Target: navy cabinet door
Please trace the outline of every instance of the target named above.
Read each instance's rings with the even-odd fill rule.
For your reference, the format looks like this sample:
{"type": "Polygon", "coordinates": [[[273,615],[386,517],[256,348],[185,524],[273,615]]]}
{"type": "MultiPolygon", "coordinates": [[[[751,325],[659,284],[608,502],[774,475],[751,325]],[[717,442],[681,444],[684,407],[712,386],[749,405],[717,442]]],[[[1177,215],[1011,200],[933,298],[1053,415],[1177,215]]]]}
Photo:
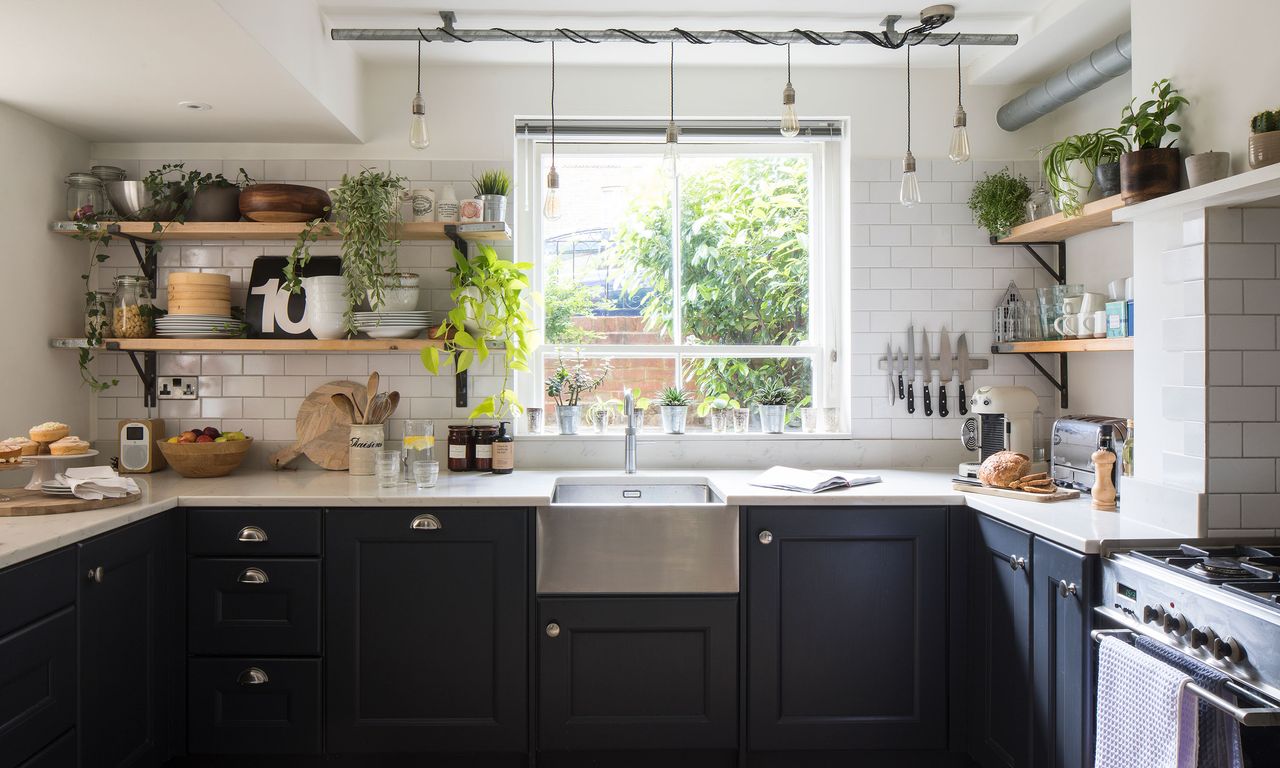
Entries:
{"type": "Polygon", "coordinates": [[[1031,612],[1032,560],[1032,535],[979,514],[975,525],[971,558],[970,652],[971,658],[970,755],[985,767],[1029,768],[1031,764],[1032,732],[1032,617],[1031,612]]]}
{"type": "Polygon", "coordinates": [[[746,518],[748,747],[753,750],[806,750],[929,749],[945,747],[947,622],[946,579],[946,511],[941,508],[788,508],[749,508],[746,518]]]}
{"type": "Polygon", "coordinates": [[[326,513],[326,700],[329,753],[523,751],[528,747],[528,568],[527,511],[514,509],[415,509],[332,510],[326,513]]]}
{"type": "Polygon", "coordinates": [[[79,550],[80,758],[82,768],[118,768],[124,766],[153,766],[161,764],[184,739],[182,717],[185,696],[181,669],[184,578],[181,557],[181,516],[162,514],[82,543],[79,550]]]}
{"type": "Polygon", "coordinates": [[[538,599],[539,717],[539,749],[551,750],[737,749],[738,713],[738,613],[736,596],[702,597],[631,597],[618,596],[538,599]]]}
{"type": "Polygon", "coordinates": [[[1035,765],[1041,768],[1084,768],[1092,762],[1092,655],[1090,607],[1093,601],[1095,559],[1037,538],[1033,547],[1034,577],[1034,619],[1035,765]]]}

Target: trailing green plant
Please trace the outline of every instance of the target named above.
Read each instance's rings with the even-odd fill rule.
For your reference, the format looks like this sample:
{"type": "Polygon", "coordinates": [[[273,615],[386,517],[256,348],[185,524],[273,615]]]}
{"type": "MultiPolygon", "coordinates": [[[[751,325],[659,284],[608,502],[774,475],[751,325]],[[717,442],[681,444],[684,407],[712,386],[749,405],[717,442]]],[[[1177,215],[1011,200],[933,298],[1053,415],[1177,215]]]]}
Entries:
{"type": "Polygon", "coordinates": [[[778,379],[767,379],[761,383],[753,393],[753,399],[756,404],[762,406],[790,406],[796,402],[797,398],[795,390],[778,379]]]}
{"type": "Polygon", "coordinates": [[[1043,163],[1044,176],[1065,215],[1070,216],[1079,215],[1082,208],[1081,193],[1087,194],[1094,184],[1093,174],[1098,164],[1109,161],[1113,157],[1118,160],[1120,154],[1128,150],[1128,139],[1121,133],[1112,128],[1091,133],[1069,136],[1045,148],[1043,163]],[[1071,178],[1070,165],[1073,161],[1082,161],[1088,172],[1089,179],[1087,185],[1081,185],[1071,178]]]}
{"type": "Polygon", "coordinates": [[[473,187],[477,196],[490,195],[506,196],[510,190],[510,178],[504,170],[490,170],[484,172],[477,178],[473,178],[473,187]]]}
{"type": "MultiPolygon", "coordinates": [[[[511,371],[529,372],[529,358],[537,340],[530,316],[525,306],[524,293],[529,287],[527,271],[533,267],[528,263],[512,263],[499,258],[494,247],[478,242],[475,255],[468,260],[457,248],[453,250],[454,266],[448,270],[452,277],[451,298],[455,304],[433,336],[444,339],[444,353],[454,358],[456,374],[468,370],[473,363],[488,360],[491,344],[502,350],[503,370],[501,383],[497,393],[481,400],[468,418],[487,416],[498,418],[520,414],[524,410],[510,384],[511,371]]],[[[441,349],[426,347],[420,352],[424,367],[434,375],[440,371],[441,349]]]]}
{"type": "Polygon", "coordinates": [[[578,406],[582,395],[590,393],[601,386],[612,371],[612,362],[608,359],[601,360],[596,372],[589,371],[580,349],[575,350],[575,359],[567,365],[562,350],[557,349],[557,365],[552,374],[545,381],[545,389],[547,396],[553,399],[558,408],[578,406]]]}
{"type": "MultiPolygon", "coordinates": [[[[153,232],[162,232],[165,225],[161,221],[169,223],[184,223],[193,204],[195,193],[203,186],[209,185],[226,186],[239,186],[240,176],[235,183],[228,180],[220,173],[202,173],[197,170],[187,170],[182,162],[163,165],[148,172],[142,179],[143,186],[152,199],[151,204],[139,214],[154,221],[153,232]]],[[[242,167],[239,172],[247,179],[247,174],[242,167]]]]}
{"type": "Polygon", "coordinates": [[[997,238],[1005,237],[1012,228],[1026,220],[1026,202],[1032,192],[1025,178],[1020,175],[1015,177],[1005,168],[994,174],[988,174],[975,184],[968,201],[968,207],[973,212],[975,222],[997,238]]]}
{"type": "Polygon", "coordinates": [[[400,244],[397,233],[402,220],[400,204],[407,180],[402,176],[365,168],[353,176],[345,174],[338,186],[330,191],[331,205],[324,208],[327,217],[330,213],[341,225],[319,218],[309,221],[299,234],[283,271],[285,288],[292,293],[300,292],[302,271],[311,259],[310,247],[322,237],[342,233],[341,256],[346,306],[344,321],[349,332],[356,333],[353,311],[367,296],[374,307],[382,304],[385,286],[384,274],[398,272],[397,251],[400,244]]]}
{"type": "Polygon", "coordinates": [[[657,396],[657,402],[659,406],[666,407],[673,407],[688,406],[692,404],[693,400],[693,396],[688,392],[676,387],[669,387],[660,391],[657,396]]]}
{"type": "MultiPolygon", "coordinates": [[[[1142,103],[1135,109],[1136,98],[1121,111],[1120,131],[1131,137],[1133,143],[1140,149],[1160,148],[1166,135],[1180,133],[1181,125],[1169,121],[1180,108],[1189,104],[1188,100],[1179,94],[1167,78],[1152,83],[1151,92],[1154,97],[1142,103]]],[[[1176,142],[1176,136],[1164,147],[1172,147],[1176,142]]]]}
{"type": "Polygon", "coordinates": [[[739,401],[723,394],[705,398],[697,407],[697,415],[700,417],[706,417],[712,410],[724,410],[741,407],[739,401]]]}
{"type": "Polygon", "coordinates": [[[1267,110],[1259,113],[1252,117],[1250,124],[1252,134],[1259,134],[1280,130],[1280,109],[1275,110],[1267,110]]]}
{"type": "Polygon", "coordinates": [[[79,369],[83,384],[95,392],[101,392],[119,384],[118,379],[103,381],[96,378],[91,369],[95,350],[102,346],[105,330],[110,327],[112,308],[102,308],[93,287],[95,268],[109,258],[106,249],[113,239],[105,225],[100,225],[94,214],[76,221],[77,233],[72,237],[89,244],[89,258],[85,273],[81,275],[84,285],[84,293],[86,324],[86,346],[80,349],[78,357],[79,369]]]}

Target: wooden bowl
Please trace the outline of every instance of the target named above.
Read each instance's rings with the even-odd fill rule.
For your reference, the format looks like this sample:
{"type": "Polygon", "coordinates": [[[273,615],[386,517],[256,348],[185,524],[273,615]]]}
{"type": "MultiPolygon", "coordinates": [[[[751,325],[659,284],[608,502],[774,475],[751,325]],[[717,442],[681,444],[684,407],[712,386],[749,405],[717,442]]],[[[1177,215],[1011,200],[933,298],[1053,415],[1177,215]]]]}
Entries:
{"type": "Polygon", "coordinates": [[[217,443],[172,443],[162,440],[157,440],[157,445],[168,464],[181,475],[188,478],[209,478],[226,476],[236,469],[242,462],[253,443],[252,437],[241,441],[217,443]]]}
{"type": "Polygon", "coordinates": [[[326,209],[332,202],[326,191],[307,186],[286,184],[256,184],[248,187],[241,192],[239,198],[240,213],[248,220],[260,222],[304,222],[319,218],[329,218],[326,209]]]}

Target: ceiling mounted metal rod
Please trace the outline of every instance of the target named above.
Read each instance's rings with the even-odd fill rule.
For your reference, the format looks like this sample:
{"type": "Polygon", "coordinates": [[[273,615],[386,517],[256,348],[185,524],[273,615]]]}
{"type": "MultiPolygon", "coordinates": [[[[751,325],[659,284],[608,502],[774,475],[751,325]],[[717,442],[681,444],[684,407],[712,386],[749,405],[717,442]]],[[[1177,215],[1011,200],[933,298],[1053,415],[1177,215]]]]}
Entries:
{"type": "MultiPolygon", "coordinates": [[[[586,30],[560,29],[463,29],[438,27],[434,29],[422,28],[420,37],[418,29],[336,28],[331,30],[331,39],[338,41],[411,41],[421,39],[427,42],[571,42],[580,44],[619,43],[659,44],[672,42],[693,44],[736,43],[759,45],[813,44],[820,46],[855,45],[877,45],[883,47],[899,47],[901,42],[895,39],[896,45],[885,46],[880,40],[885,33],[853,30],[834,32],[818,32],[800,29],[764,32],[727,29],[723,30],[693,31],[679,29],[646,31],[623,29],[586,30]]],[[[1017,34],[971,33],[948,34],[944,33],[917,32],[907,34],[904,40],[911,45],[1015,46],[1019,39],[1017,34]]]]}

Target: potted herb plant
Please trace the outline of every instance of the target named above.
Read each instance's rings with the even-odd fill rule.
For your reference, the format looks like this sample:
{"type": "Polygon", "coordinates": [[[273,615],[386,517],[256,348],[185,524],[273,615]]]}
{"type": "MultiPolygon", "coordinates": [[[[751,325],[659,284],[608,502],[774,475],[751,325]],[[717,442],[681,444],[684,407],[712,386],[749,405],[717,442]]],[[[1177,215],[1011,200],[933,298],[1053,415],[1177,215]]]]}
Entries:
{"type": "Polygon", "coordinates": [[[561,435],[576,435],[581,417],[580,399],[583,395],[591,393],[602,385],[612,371],[611,360],[603,360],[594,376],[588,369],[578,350],[574,361],[567,365],[562,355],[558,354],[557,367],[545,382],[546,395],[556,402],[557,415],[561,435]]]}
{"type": "Polygon", "coordinates": [[[1163,145],[1166,135],[1180,133],[1181,126],[1171,121],[1175,113],[1190,102],[1175,89],[1167,78],[1154,82],[1151,91],[1154,97],[1135,107],[1133,101],[1122,110],[1120,128],[1137,148],[1121,155],[1121,192],[1126,206],[1171,193],[1179,190],[1181,173],[1180,150],[1174,146],[1176,136],[1163,145]]]}
{"type": "Polygon", "coordinates": [[[781,434],[786,426],[789,408],[796,402],[796,395],[794,389],[784,384],[779,379],[771,379],[762,383],[754,394],[754,399],[760,410],[762,431],[771,434],[781,434]]]}
{"type": "Polygon", "coordinates": [[[1251,169],[1256,169],[1280,162],[1280,110],[1268,110],[1255,115],[1251,121],[1251,134],[1248,141],[1248,161],[1251,169]]]}
{"type": "Polygon", "coordinates": [[[697,415],[705,419],[709,414],[712,433],[723,433],[729,430],[729,424],[732,410],[741,407],[738,401],[724,394],[716,394],[706,398],[697,406],[697,415]]]}
{"type": "Polygon", "coordinates": [[[484,172],[480,177],[472,179],[476,198],[481,200],[483,208],[483,222],[505,222],[506,214],[507,196],[510,190],[510,179],[506,172],[501,170],[492,170],[484,172]]]}
{"type": "MultiPolygon", "coordinates": [[[[344,175],[338,187],[330,191],[331,205],[325,209],[326,216],[331,212],[340,223],[342,273],[345,279],[344,297],[346,301],[344,321],[349,332],[356,333],[353,311],[367,297],[373,306],[381,305],[387,284],[382,275],[397,272],[397,251],[399,243],[396,233],[401,222],[400,203],[406,181],[405,177],[366,168],[354,176],[344,175]]],[[[301,271],[311,259],[310,248],[323,234],[333,233],[332,225],[320,217],[308,222],[298,237],[284,270],[285,288],[294,294],[301,290],[301,271]]]]}
{"type": "Polygon", "coordinates": [[[968,205],[974,216],[975,223],[984,228],[996,239],[1007,236],[1013,227],[1026,220],[1026,201],[1030,197],[1031,191],[1024,177],[1011,175],[1006,167],[995,174],[988,174],[975,184],[968,201],[968,205]]]}
{"type": "Polygon", "coordinates": [[[692,404],[693,400],[691,394],[677,387],[668,387],[659,393],[657,399],[660,410],[662,424],[664,432],[668,434],[684,434],[686,428],[688,407],[692,404]]]}

